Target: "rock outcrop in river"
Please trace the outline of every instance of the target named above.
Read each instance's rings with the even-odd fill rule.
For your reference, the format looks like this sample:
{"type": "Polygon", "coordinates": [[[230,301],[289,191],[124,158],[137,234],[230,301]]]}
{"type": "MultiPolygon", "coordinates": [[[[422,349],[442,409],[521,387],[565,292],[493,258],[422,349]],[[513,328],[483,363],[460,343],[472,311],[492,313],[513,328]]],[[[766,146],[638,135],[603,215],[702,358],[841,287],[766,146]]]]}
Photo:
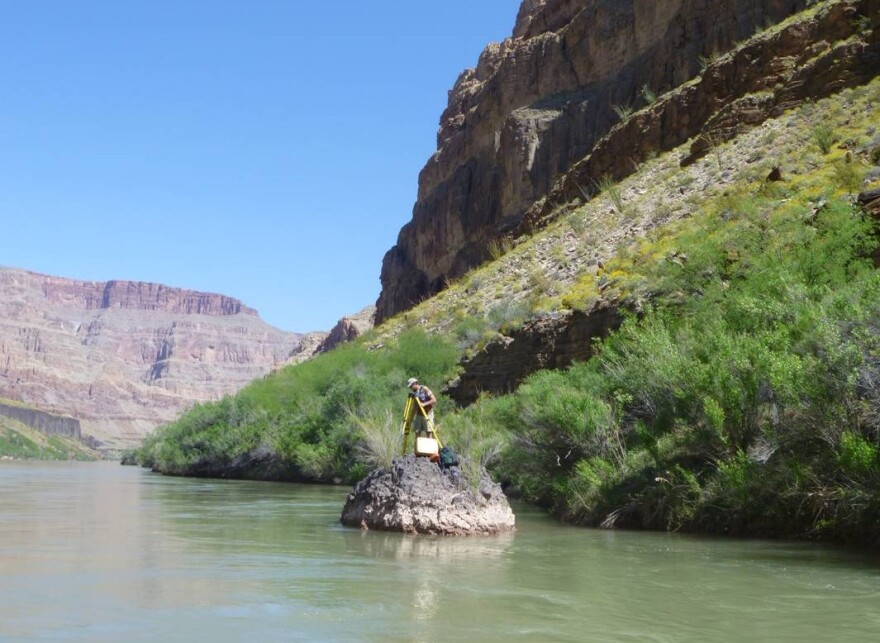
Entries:
{"type": "Polygon", "coordinates": [[[379,469],[357,484],[347,498],[340,521],[347,526],[419,534],[464,535],[494,534],[512,531],[515,527],[515,517],[500,486],[491,480],[484,471],[476,492],[469,484],[458,467],[442,468],[427,458],[409,455],[395,458],[390,471],[379,469]]]}

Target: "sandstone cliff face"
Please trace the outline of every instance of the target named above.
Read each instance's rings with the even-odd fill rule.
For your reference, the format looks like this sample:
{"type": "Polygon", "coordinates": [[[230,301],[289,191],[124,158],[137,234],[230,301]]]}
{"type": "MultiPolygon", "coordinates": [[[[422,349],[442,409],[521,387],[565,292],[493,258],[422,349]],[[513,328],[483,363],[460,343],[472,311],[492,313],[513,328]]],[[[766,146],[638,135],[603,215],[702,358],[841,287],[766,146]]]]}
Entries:
{"type": "Polygon", "coordinates": [[[83,435],[95,437],[111,449],[133,445],[157,425],[170,421],[193,403],[217,399],[239,389],[298,352],[303,336],[278,330],[262,322],[255,311],[229,297],[166,287],[156,284],[116,281],[104,283],[75,281],[4,268],[0,270],[0,395],[50,411],[75,417],[80,421],[83,435]]]}
{"type": "MultiPolygon", "coordinates": [[[[517,229],[525,213],[574,163],[584,158],[619,119],[613,106],[634,106],[644,85],[659,94],[682,84],[700,73],[700,59],[729,49],[735,41],[751,36],[757,27],[776,22],[805,7],[807,0],[524,0],[511,38],[486,48],[475,69],[464,71],[451,91],[438,136],[438,149],[420,174],[418,196],[411,221],[401,231],[396,245],[384,257],[381,276],[382,290],[377,305],[377,323],[439,291],[448,277],[457,277],[489,257],[489,242],[517,229]]],[[[687,122],[687,112],[674,115],[687,122]]]]}

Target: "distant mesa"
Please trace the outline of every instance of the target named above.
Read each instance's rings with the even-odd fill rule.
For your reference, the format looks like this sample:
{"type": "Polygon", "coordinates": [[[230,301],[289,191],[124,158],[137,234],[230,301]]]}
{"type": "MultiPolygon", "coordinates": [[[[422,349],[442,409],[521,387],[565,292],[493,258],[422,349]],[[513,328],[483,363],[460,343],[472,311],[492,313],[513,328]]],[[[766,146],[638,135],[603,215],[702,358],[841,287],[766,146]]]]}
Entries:
{"type": "Polygon", "coordinates": [[[82,434],[98,440],[105,450],[113,451],[136,445],[156,426],[170,421],[196,403],[220,399],[289,361],[300,361],[313,354],[327,333],[297,334],[272,327],[261,320],[256,311],[231,296],[174,288],[154,283],[123,281],[91,282],[44,275],[18,269],[0,268],[0,397],[17,400],[58,415],[68,415],[78,419],[82,434]]]}
{"type": "Polygon", "coordinates": [[[93,282],[71,280],[57,277],[41,276],[43,280],[43,291],[49,303],[78,307],[87,310],[116,308],[130,310],[157,311],[172,313],[217,316],[244,314],[257,316],[257,311],[242,304],[239,300],[222,295],[175,288],[153,283],[124,281],[93,282]]]}

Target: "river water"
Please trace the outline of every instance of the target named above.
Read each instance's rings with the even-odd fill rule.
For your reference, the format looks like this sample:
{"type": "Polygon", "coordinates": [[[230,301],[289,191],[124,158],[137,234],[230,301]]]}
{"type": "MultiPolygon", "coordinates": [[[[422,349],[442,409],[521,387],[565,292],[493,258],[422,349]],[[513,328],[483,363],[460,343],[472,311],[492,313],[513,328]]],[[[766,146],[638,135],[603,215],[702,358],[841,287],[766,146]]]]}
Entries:
{"type": "Polygon", "coordinates": [[[880,561],[877,557],[811,544],[705,538],[668,534],[603,531],[563,526],[528,506],[516,505],[518,532],[507,536],[459,539],[409,536],[343,528],[337,523],[347,488],[171,478],[112,463],[0,463],[0,640],[177,641],[696,641],[880,641],[880,561]]]}

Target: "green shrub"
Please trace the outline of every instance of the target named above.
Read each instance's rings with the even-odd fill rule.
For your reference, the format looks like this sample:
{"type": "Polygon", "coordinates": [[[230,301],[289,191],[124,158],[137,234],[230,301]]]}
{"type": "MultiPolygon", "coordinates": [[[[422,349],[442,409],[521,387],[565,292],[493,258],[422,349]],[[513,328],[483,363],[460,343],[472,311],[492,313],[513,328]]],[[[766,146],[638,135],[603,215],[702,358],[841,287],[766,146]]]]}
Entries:
{"type": "Polygon", "coordinates": [[[861,186],[865,173],[864,168],[858,163],[850,159],[840,159],[835,161],[833,165],[835,185],[842,190],[852,193],[858,192],[861,186]]]}
{"type": "Polygon", "coordinates": [[[637,496],[632,504],[639,514],[640,527],[670,530],[677,530],[689,524],[696,513],[701,494],[701,488],[695,474],[678,464],[654,477],[653,484],[647,484],[637,496]]]}
{"type": "Polygon", "coordinates": [[[517,329],[530,315],[531,311],[528,302],[507,298],[490,310],[487,317],[490,327],[495,329],[508,331],[517,329]]]}
{"type": "Polygon", "coordinates": [[[859,435],[851,432],[846,432],[841,436],[838,459],[844,474],[853,477],[862,477],[874,470],[878,462],[878,447],[859,435]]]}
{"type": "Polygon", "coordinates": [[[565,512],[569,518],[594,523],[598,523],[602,519],[601,512],[597,512],[597,508],[604,506],[606,495],[610,493],[618,483],[620,478],[618,467],[603,458],[595,456],[590,458],[581,460],[576,464],[566,491],[565,512]]]}
{"type": "Polygon", "coordinates": [[[867,259],[876,242],[869,222],[843,200],[827,197],[824,206],[815,211],[778,194],[735,190],[719,202],[714,214],[696,220],[663,247],[680,247],[676,261],[634,262],[627,270],[646,270],[643,282],[653,284],[656,304],[626,322],[598,347],[596,358],[565,373],[545,372],[532,375],[513,397],[513,417],[505,419],[514,437],[500,469],[524,495],[570,518],[593,524],[785,535],[821,531],[838,536],[867,515],[858,505],[875,490],[876,444],[863,437],[853,437],[847,429],[866,415],[855,385],[866,355],[878,353],[880,330],[875,324],[880,280],[867,259]]]}
{"type": "Polygon", "coordinates": [[[460,346],[467,347],[474,345],[482,336],[487,326],[486,318],[474,316],[467,316],[459,320],[453,329],[453,334],[458,341],[460,346]]]}

